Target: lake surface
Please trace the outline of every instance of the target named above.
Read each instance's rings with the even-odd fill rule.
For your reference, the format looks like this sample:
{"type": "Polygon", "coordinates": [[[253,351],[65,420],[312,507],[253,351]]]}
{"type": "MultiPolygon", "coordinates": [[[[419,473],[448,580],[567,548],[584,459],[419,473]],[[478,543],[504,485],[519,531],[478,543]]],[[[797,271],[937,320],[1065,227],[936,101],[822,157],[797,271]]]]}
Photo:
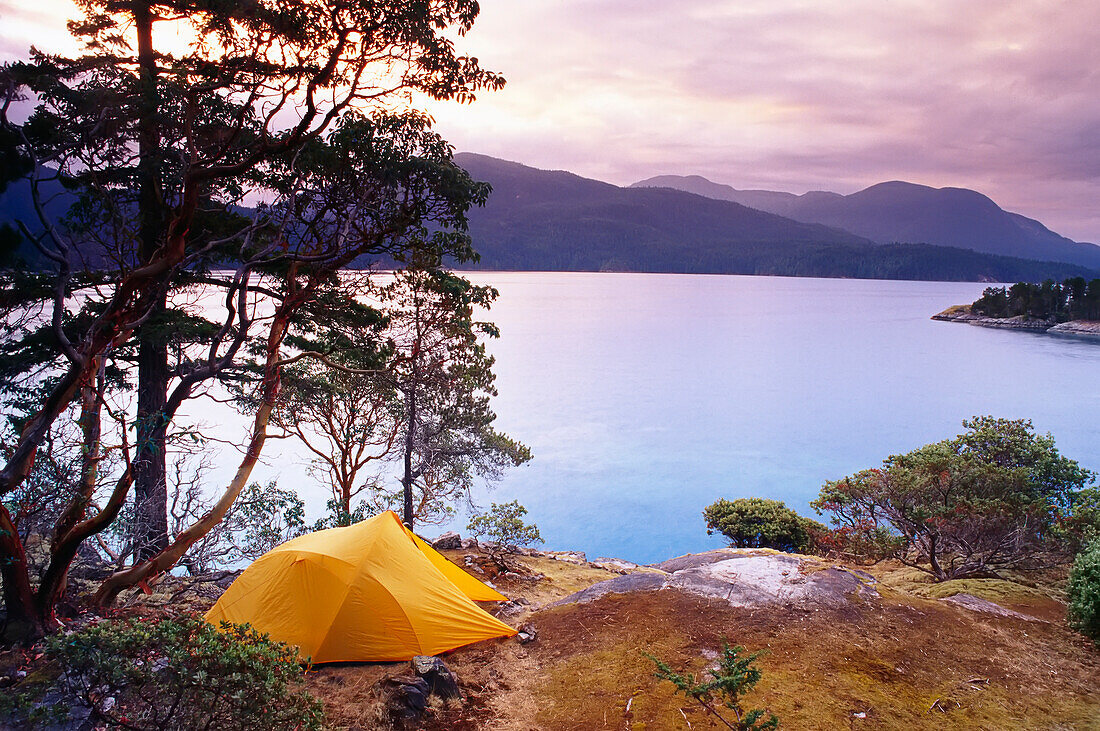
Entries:
{"type": "MultiPolygon", "coordinates": [[[[721,537],[707,537],[700,511],[715,499],[757,496],[779,499],[806,515],[823,481],[881,464],[883,458],[959,433],[962,419],[979,414],[1031,419],[1038,430],[1052,432],[1062,453],[1095,470],[1100,468],[1100,343],[929,320],[947,306],[975,300],[987,284],[731,276],[567,273],[475,273],[470,278],[497,286],[501,295],[491,314],[503,335],[490,346],[497,359],[499,429],[531,446],[535,460],[509,472],[493,491],[475,496],[481,504],[519,499],[549,547],[646,562],[723,545],[721,537]]],[[[267,463],[256,468],[255,477],[300,490],[314,515],[323,507],[326,493],[309,478],[292,445],[277,441],[267,445],[267,463]]],[[[452,526],[462,533],[467,519],[460,516],[452,526]]],[[[443,528],[424,527],[430,536],[443,528]]]]}

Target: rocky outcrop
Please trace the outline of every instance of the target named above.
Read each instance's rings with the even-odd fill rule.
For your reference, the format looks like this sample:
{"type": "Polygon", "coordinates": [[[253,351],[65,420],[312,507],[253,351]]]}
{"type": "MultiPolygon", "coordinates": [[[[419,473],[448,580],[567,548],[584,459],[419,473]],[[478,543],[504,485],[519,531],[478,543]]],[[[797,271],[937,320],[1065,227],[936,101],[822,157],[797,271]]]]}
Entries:
{"type": "Polygon", "coordinates": [[[735,607],[793,606],[840,607],[878,597],[876,582],[870,575],[813,557],[755,549],[720,549],[703,553],[682,556],[651,566],[658,571],[628,574],[596,584],[561,600],[559,604],[591,601],[607,594],[662,590],[675,590],[706,597],[720,599],[735,607]]]}
{"type": "Polygon", "coordinates": [[[1030,319],[1020,316],[1009,318],[994,318],[972,313],[968,306],[954,306],[935,315],[930,319],[942,321],[961,322],[985,327],[1045,332],[1056,324],[1052,321],[1046,320],[1030,319]]]}
{"type": "Polygon", "coordinates": [[[1047,332],[1053,334],[1082,337],[1095,337],[1100,338],[1100,321],[1089,321],[1081,320],[1068,322],[1053,326],[1047,332]]]}
{"type": "Polygon", "coordinates": [[[941,599],[941,601],[953,604],[972,611],[985,613],[1003,617],[1008,617],[1036,622],[1043,620],[1008,609],[988,600],[968,594],[962,593],[941,599]]]}
{"type": "Polygon", "coordinates": [[[969,306],[952,306],[930,318],[939,321],[960,322],[985,327],[1028,331],[1078,337],[1100,337],[1100,321],[1077,320],[1059,324],[1052,320],[1032,319],[1019,316],[1008,318],[995,318],[972,313],[969,306]]]}
{"type": "Polygon", "coordinates": [[[456,532],[450,531],[442,534],[431,543],[432,547],[437,550],[455,550],[463,548],[461,536],[456,532]]]}

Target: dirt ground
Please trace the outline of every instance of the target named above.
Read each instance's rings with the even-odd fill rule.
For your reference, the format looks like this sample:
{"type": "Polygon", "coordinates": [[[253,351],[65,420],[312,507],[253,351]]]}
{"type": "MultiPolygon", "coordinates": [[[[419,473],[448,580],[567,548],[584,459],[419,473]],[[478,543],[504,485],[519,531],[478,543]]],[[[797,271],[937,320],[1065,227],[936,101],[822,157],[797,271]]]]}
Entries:
{"type": "MultiPolygon", "coordinates": [[[[883,598],[838,609],[790,608],[748,609],[671,590],[608,595],[587,603],[549,606],[565,595],[615,575],[602,569],[527,557],[523,562],[547,577],[536,583],[496,580],[505,594],[526,596],[535,609],[508,621],[535,627],[539,639],[523,646],[513,639],[481,643],[449,653],[444,659],[459,678],[466,696],[463,705],[433,707],[423,728],[523,731],[530,729],[724,729],[691,700],[674,694],[672,685],[653,676],[654,665],[643,653],[659,657],[680,671],[703,672],[724,641],[768,653],[757,662],[764,675],[745,706],[767,708],[790,729],[1100,729],[1100,651],[1065,626],[1063,605],[1038,586],[1057,577],[1024,583],[984,580],[953,587],[933,585],[901,566],[873,566],[883,598]],[[945,595],[962,592],[982,596],[1033,618],[1002,617],[966,609],[917,592],[945,595]]],[[[310,673],[310,686],[326,703],[330,721],[336,728],[373,728],[381,722],[376,702],[362,702],[378,678],[406,672],[406,664],[329,666],[310,673]]]]}

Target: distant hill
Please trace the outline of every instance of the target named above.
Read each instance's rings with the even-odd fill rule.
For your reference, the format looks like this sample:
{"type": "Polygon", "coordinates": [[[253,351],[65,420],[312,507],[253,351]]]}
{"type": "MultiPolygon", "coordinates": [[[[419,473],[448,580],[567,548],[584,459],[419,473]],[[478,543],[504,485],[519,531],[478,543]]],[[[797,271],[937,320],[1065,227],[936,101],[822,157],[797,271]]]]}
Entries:
{"type": "Polygon", "coordinates": [[[799,195],[774,191],[742,190],[715,183],[699,176],[679,176],[663,175],[632,184],[634,188],[666,187],[739,203],[804,222],[818,223],[843,229],[881,244],[896,243],[925,243],[1030,259],[1068,262],[1100,270],[1100,246],[1076,242],[1052,232],[1040,222],[1004,210],[982,193],[962,188],[936,188],[899,181],[881,183],[849,195],[817,191],[799,195]]]}
{"type": "Polygon", "coordinates": [[[494,191],[486,207],[471,213],[472,228],[484,267],[512,269],[679,271],[713,272],[730,270],[747,252],[794,244],[870,246],[871,242],[849,233],[814,224],[805,224],[733,203],[666,189],[625,189],[562,171],[545,171],[480,155],[461,153],[455,159],[477,179],[491,182],[494,191]]]}
{"type": "Polygon", "coordinates": [[[635,187],[623,188],[560,171],[546,171],[481,155],[461,152],[455,159],[477,179],[489,182],[494,190],[486,207],[471,212],[471,226],[482,269],[585,271],[635,271],[983,281],[1012,281],[1097,275],[1084,267],[990,256],[961,249],[925,245],[879,246],[873,240],[829,226],[801,222],[732,202],[670,188],[635,187]]]}

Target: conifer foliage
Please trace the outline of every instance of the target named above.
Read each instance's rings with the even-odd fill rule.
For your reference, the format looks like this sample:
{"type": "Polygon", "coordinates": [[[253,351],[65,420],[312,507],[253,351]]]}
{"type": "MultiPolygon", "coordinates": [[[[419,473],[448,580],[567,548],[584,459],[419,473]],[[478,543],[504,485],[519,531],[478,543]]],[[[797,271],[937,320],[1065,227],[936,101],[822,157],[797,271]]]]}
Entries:
{"type": "Polygon", "coordinates": [[[715,719],[727,727],[736,731],[766,731],[778,728],[779,722],[777,717],[763,709],[744,709],[742,696],[752,690],[762,677],[762,672],[752,665],[765,653],[760,651],[744,655],[744,648],[740,646],[731,647],[727,642],[723,642],[723,650],[716,666],[706,671],[710,679],[698,678],[692,672],[684,675],[672,670],[668,664],[651,655],[645,655],[657,665],[656,677],[673,683],[679,692],[701,704],[715,719]],[[727,718],[732,713],[733,718],[727,718]]]}

